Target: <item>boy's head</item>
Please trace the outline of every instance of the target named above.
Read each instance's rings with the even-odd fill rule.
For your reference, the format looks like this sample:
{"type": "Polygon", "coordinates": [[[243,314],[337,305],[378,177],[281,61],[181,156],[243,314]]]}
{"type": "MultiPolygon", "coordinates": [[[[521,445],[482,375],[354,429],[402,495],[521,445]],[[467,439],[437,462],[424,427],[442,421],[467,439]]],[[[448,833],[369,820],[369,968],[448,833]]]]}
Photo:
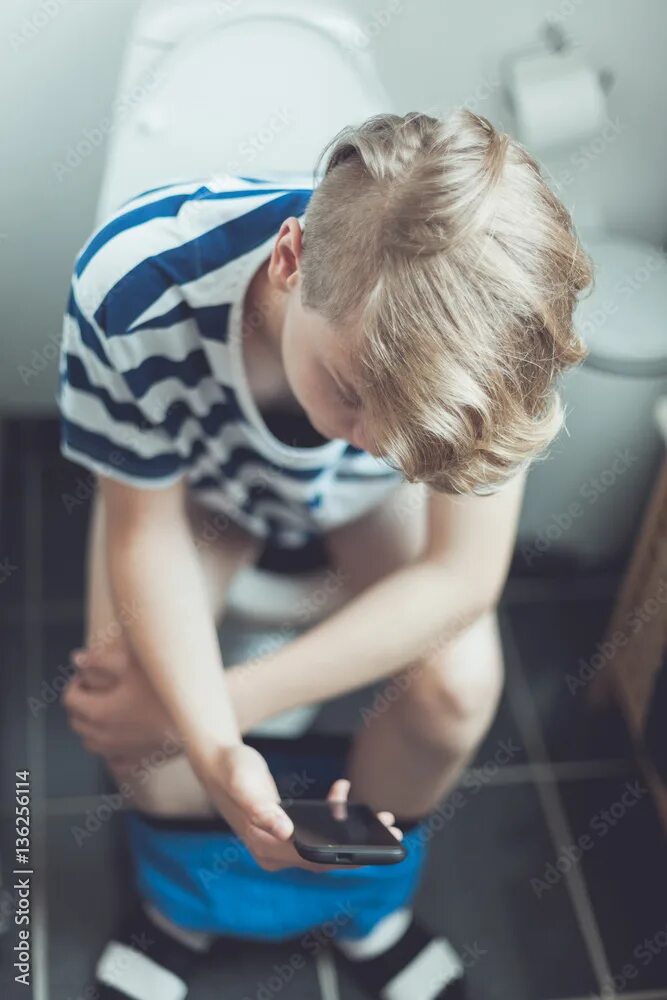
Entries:
{"type": "Polygon", "coordinates": [[[294,258],[282,336],[283,359],[290,384],[314,425],[328,437],[342,437],[385,457],[411,481],[424,481],[436,489],[454,493],[485,492],[499,485],[550,442],[562,424],[562,408],[554,382],[559,373],[582,360],[586,351],[571,325],[576,296],[592,282],[592,264],[578,241],[568,212],[547,186],[536,162],[522,147],[478,115],[464,108],[441,120],[424,114],[380,115],[339,133],[322,153],[317,167],[328,154],[325,172],[307,207],[302,238],[296,219],[287,220],[280,232],[294,258]],[[332,374],[340,375],[355,391],[337,389],[332,374]]]}

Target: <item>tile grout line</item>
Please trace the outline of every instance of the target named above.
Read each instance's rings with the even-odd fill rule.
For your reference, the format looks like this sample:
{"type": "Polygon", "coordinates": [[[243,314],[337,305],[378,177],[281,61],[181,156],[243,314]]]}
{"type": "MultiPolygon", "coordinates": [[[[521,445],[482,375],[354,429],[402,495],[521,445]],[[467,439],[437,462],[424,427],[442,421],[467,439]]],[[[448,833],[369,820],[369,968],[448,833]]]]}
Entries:
{"type": "MultiPolygon", "coordinates": [[[[495,786],[510,785],[525,782],[554,784],[564,781],[577,781],[605,777],[616,777],[626,775],[632,771],[626,760],[610,758],[597,761],[562,761],[547,765],[538,762],[503,766],[488,779],[488,783],[495,786]]],[[[472,767],[465,772],[471,775],[484,776],[484,767],[472,767]]]]}
{"type": "Polygon", "coordinates": [[[14,604],[5,605],[2,612],[2,621],[7,625],[22,624],[28,621],[32,624],[56,624],[54,625],[80,623],[83,617],[83,601],[75,598],[58,600],[52,599],[41,602],[40,606],[32,608],[14,604]]]}
{"type": "MultiPolygon", "coordinates": [[[[34,872],[32,898],[34,927],[32,953],[33,1000],[49,1000],[48,938],[46,821],[47,809],[45,772],[46,754],[44,724],[42,716],[27,715],[26,743],[31,782],[32,821],[31,826],[31,859],[34,872]]],[[[24,653],[26,664],[27,690],[39,690],[43,670],[42,655],[43,637],[41,627],[37,627],[29,608],[41,609],[42,585],[41,561],[42,557],[41,547],[43,532],[40,480],[37,462],[28,449],[24,474],[25,496],[24,553],[26,565],[26,580],[24,634],[24,653]]]]}
{"type": "Polygon", "coordinates": [[[596,601],[613,597],[618,585],[618,574],[611,573],[607,575],[588,577],[579,580],[564,594],[562,586],[563,580],[559,578],[542,578],[530,579],[518,577],[510,577],[501,600],[501,608],[554,602],[571,603],[577,601],[596,601]]]}
{"type": "MultiPolygon", "coordinates": [[[[549,767],[541,763],[512,765],[505,766],[488,780],[489,785],[502,786],[526,783],[537,784],[541,783],[554,784],[562,782],[590,780],[598,778],[622,776],[630,771],[625,760],[610,760],[582,762],[577,761],[556,763],[549,767]]],[[[48,816],[74,815],[95,808],[103,802],[105,797],[115,793],[115,789],[109,788],[84,794],[67,796],[46,796],[46,811],[48,816]]],[[[0,804],[0,817],[8,816],[13,807],[8,804],[0,804]]],[[[483,768],[469,768],[466,774],[484,776],[483,768]]]]}
{"type": "MultiPolygon", "coordinates": [[[[612,760],[606,761],[585,763],[575,762],[565,762],[555,765],[551,771],[541,764],[525,764],[505,767],[488,781],[489,786],[502,786],[526,783],[537,784],[541,783],[554,784],[566,781],[576,781],[607,777],[617,777],[628,773],[628,768],[623,766],[625,762],[612,760]]],[[[74,815],[99,806],[107,796],[115,794],[112,788],[80,795],[47,797],[46,808],[48,816],[74,815]]],[[[483,768],[473,768],[466,772],[473,776],[483,774],[483,768]]],[[[0,817],[9,813],[9,806],[0,805],[0,817]]]]}
{"type": "MultiPolygon", "coordinates": [[[[662,988],[657,990],[651,990],[628,993],[609,995],[609,1000],[613,1000],[613,996],[618,996],[620,1000],[667,1000],[667,991],[662,988]]],[[[588,996],[560,998],[558,1000],[602,1000],[600,996],[594,996],[589,994],[588,996]]],[[[607,1000],[607,996],[603,999],[607,1000]]]]}
{"type": "MultiPolygon", "coordinates": [[[[579,869],[573,866],[564,876],[580,930],[600,989],[612,979],[604,946],[583,874],[579,869]]],[[[530,757],[543,769],[551,768],[541,727],[526,679],[522,662],[510,620],[505,616],[505,639],[515,665],[515,680],[520,686],[525,706],[521,706],[512,695],[512,684],[508,685],[508,693],[530,757]]],[[[574,839],[557,786],[553,783],[538,782],[535,787],[540,800],[554,847],[561,843],[573,843],[574,839]]],[[[613,999],[614,994],[609,994],[609,1000],[613,999]]]]}
{"type": "Polygon", "coordinates": [[[341,995],[340,992],[336,965],[334,956],[330,949],[326,949],[317,953],[315,960],[316,970],[321,1000],[340,1000],[341,995]]]}

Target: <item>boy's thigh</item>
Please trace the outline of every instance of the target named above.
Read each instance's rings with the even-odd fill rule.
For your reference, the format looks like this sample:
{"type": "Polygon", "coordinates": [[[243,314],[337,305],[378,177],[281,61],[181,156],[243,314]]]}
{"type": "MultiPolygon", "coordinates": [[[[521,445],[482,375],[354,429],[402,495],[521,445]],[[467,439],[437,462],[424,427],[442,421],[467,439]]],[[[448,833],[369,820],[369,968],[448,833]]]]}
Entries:
{"type": "MultiPolygon", "coordinates": [[[[227,517],[204,507],[188,494],[186,500],[186,510],[199,560],[205,579],[206,591],[212,613],[216,619],[222,615],[227,594],[237,572],[244,566],[255,562],[261,550],[261,542],[227,517]]],[[[105,520],[101,498],[98,492],[95,497],[87,545],[87,602],[93,627],[103,625],[106,619],[115,620],[115,613],[111,605],[105,539],[105,520]]],[[[93,634],[92,638],[104,638],[93,634]]]]}
{"type": "Polygon", "coordinates": [[[328,531],[323,538],[331,561],[341,576],[346,596],[351,598],[375,582],[417,559],[425,549],[427,537],[427,509],[428,489],[425,484],[404,482],[386,496],[379,505],[357,519],[328,531]]]}
{"type": "Polygon", "coordinates": [[[187,495],[187,510],[195,544],[206,581],[206,587],[213,615],[218,621],[224,614],[227,595],[236,574],[246,565],[254,565],[261,551],[262,542],[223,514],[206,508],[196,501],[192,494],[187,495]]]}

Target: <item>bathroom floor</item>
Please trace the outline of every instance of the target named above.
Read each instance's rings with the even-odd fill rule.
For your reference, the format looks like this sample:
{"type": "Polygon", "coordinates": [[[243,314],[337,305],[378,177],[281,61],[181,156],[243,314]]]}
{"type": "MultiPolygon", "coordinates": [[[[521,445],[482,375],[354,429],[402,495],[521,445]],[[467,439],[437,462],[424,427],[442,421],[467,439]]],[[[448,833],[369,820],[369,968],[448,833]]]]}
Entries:
{"type": "MultiPolygon", "coordinates": [[[[416,903],[423,920],[455,942],[468,966],[471,1000],[564,1000],[568,998],[667,998],[667,854],[652,803],[635,768],[618,719],[589,712],[583,688],[571,694],[563,678],[591,656],[602,636],[616,582],[613,577],[539,580],[512,575],[503,602],[501,617],[509,678],[499,712],[452,809],[443,809],[433,825],[429,867],[416,903]]],[[[49,420],[7,421],[3,433],[2,649],[0,849],[5,887],[12,867],[14,771],[30,768],[32,785],[32,943],[34,996],[40,1000],[83,1000],[94,961],[128,899],[129,871],[119,814],[109,809],[92,833],[89,818],[112,789],[98,760],[83,753],[56,698],[67,669],[67,651],[80,641],[83,545],[90,498],[89,475],[58,457],[56,422],[49,420]]],[[[296,1000],[362,1000],[362,996],[333,964],[330,954],[295,941],[279,946],[254,947],[221,942],[192,987],[192,1000],[271,1000],[276,994],[296,1000]]],[[[316,723],[321,731],[349,730],[360,704],[350,697],[327,707],[316,723]]],[[[16,928],[0,935],[2,997],[27,996],[13,981],[11,950],[16,928]]],[[[11,911],[11,896],[0,887],[0,928],[11,911]]]]}

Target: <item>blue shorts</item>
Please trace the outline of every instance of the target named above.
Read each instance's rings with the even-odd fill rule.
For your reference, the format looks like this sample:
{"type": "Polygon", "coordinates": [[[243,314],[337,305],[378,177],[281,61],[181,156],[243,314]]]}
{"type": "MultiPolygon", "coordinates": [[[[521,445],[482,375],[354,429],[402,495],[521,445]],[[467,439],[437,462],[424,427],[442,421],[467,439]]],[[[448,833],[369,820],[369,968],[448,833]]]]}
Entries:
{"type": "MultiPolygon", "coordinates": [[[[309,932],[342,939],[363,937],[384,917],[399,908],[408,905],[418,885],[426,854],[422,826],[413,827],[405,836],[408,857],[400,864],[316,873],[293,868],[269,873],[260,868],[223,819],[154,818],[136,810],[127,810],[125,817],[138,888],[141,896],[177,924],[190,929],[247,939],[278,941],[301,936],[309,932]]],[[[295,740],[268,738],[247,739],[266,757],[282,797],[324,798],[334,778],[344,776],[348,740],[308,735],[295,740]]]]}

